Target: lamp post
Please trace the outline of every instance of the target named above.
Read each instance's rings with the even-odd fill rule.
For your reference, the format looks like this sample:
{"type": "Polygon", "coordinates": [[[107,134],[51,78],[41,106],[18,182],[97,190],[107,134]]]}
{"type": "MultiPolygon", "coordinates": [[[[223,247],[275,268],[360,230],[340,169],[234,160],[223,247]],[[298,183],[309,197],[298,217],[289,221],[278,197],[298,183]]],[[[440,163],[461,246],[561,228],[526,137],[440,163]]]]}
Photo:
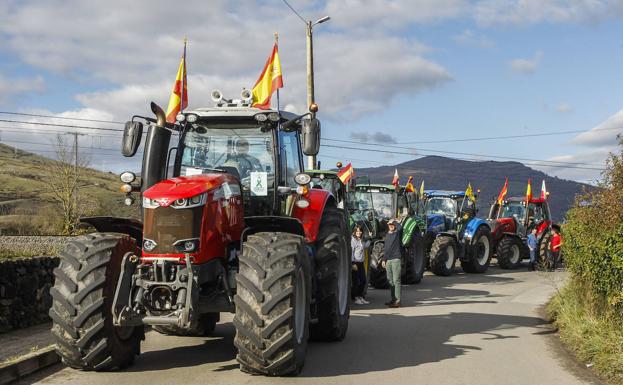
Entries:
{"type": "MultiPolygon", "coordinates": [[[[313,57],[313,28],[315,25],[323,23],[331,19],[329,16],[324,16],[315,22],[309,21],[305,21],[307,29],[306,37],[307,43],[307,104],[308,108],[315,103],[314,90],[314,80],[313,57]]],[[[316,156],[308,156],[308,162],[307,169],[316,169],[316,156]]],[[[311,117],[315,118],[315,112],[311,111],[311,117]]]]}

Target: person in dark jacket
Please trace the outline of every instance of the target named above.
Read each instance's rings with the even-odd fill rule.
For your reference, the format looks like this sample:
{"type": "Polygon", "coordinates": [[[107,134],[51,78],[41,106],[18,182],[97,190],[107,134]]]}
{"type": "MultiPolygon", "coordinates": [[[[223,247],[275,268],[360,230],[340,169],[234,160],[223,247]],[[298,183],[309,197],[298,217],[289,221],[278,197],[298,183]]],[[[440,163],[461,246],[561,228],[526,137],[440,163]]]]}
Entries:
{"type": "Polygon", "coordinates": [[[381,266],[386,269],[386,272],[390,287],[391,300],[385,304],[389,306],[389,307],[396,308],[400,307],[401,293],[401,243],[402,227],[396,219],[391,219],[388,223],[389,230],[384,239],[384,254],[381,260],[381,266]]]}
{"type": "MultiPolygon", "coordinates": [[[[370,245],[370,240],[364,240],[363,235],[363,229],[358,225],[354,228],[351,240],[352,258],[352,289],[351,293],[354,298],[354,303],[362,305],[370,303],[366,300],[365,300],[363,295],[366,283],[366,275],[364,263],[364,255],[365,251],[370,245]]],[[[367,235],[371,236],[371,232],[367,235]]]]}

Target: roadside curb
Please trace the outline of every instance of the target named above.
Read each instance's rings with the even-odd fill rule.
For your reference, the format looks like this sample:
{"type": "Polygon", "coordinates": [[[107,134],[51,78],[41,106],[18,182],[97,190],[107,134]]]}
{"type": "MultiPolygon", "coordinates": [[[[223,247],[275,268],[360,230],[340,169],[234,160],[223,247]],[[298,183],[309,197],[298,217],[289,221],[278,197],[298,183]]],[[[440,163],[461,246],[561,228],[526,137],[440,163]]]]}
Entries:
{"type": "Polygon", "coordinates": [[[25,355],[20,357],[14,361],[3,364],[0,365],[0,385],[4,385],[17,380],[51,365],[60,362],[60,358],[55,351],[55,346],[50,346],[43,349],[25,355]]]}

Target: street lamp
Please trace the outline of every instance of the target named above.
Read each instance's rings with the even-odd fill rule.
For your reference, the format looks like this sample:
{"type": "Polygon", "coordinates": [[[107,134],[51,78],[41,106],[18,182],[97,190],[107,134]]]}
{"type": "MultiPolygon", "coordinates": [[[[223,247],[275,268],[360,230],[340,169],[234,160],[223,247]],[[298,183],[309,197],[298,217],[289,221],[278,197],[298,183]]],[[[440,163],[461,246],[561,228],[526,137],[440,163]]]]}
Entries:
{"type": "MultiPolygon", "coordinates": [[[[307,105],[309,109],[312,104],[315,104],[314,89],[313,51],[313,28],[314,26],[330,20],[330,16],[325,16],[314,22],[310,20],[306,20],[285,0],[282,1],[306,24],[307,50],[307,105]]],[[[316,156],[308,156],[308,162],[307,169],[316,169],[316,156]]],[[[315,111],[310,111],[311,118],[315,118],[315,111]]]]}

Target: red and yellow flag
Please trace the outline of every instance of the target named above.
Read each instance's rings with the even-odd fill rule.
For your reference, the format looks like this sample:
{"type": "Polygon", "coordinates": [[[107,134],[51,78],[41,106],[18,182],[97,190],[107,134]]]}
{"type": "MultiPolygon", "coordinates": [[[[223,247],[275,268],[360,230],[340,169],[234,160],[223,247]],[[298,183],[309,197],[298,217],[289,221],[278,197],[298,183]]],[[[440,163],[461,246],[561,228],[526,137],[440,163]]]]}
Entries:
{"type": "Polygon", "coordinates": [[[338,178],[341,180],[344,185],[346,185],[355,174],[354,169],[351,163],[349,163],[337,173],[338,178]]]}
{"type": "Polygon", "coordinates": [[[170,123],[175,123],[176,117],[182,110],[188,106],[187,80],[186,61],[186,39],[184,42],[184,49],[171,95],[169,101],[166,113],[166,120],[170,123]]]}
{"type": "Polygon", "coordinates": [[[505,183],[500,192],[497,199],[496,203],[499,205],[500,205],[503,203],[504,199],[507,194],[508,190],[508,178],[506,178],[505,183]]]}
{"type": "Polygon", "coordinates": [[[415,188],[412,182],[413,182],[413,177],[411,176],[409,176],[407,184],[405,186],[405,191],[408,192],[415,192],[415,188]]]}
{"type": "Polygon", "coordinates": [[[528,205],[528,204],[532,198],[532,194],[531,179],[528,179],[528,181],[526,193],[526,205],[528,205]]]}
{"type": "Polygon", "coordinates": [[[264,109],[270,108],[271,95],[278,89],[283,87],[282,73],[280,61],[278,53],[278,44],[275,42],[272,52],[266,63],[262,72],[252,90],[253,100],[253,107],[264,109]]]}
{"type": "Polygon", "coordinates": [[[395,186],[396,189],[398,189],[399,185],[399,177],[397,169],[395,169],[395,173],[393,177],[392,183],[391,184],[395,186]]]}

